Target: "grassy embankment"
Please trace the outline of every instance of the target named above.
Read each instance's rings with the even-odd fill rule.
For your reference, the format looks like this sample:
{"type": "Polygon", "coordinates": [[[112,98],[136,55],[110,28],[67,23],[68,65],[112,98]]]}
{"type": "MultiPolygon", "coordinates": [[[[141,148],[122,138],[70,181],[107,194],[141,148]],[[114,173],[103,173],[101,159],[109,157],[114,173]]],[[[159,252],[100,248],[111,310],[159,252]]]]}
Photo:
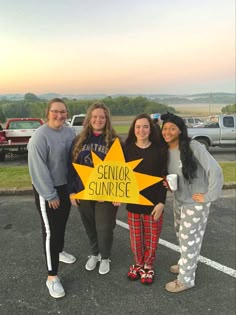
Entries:
{"type": "MultiPolygon", "coordinates": [[[[11,166],[9,167],[5,167],[1,169],[1,183],[0,188],[5,188],[9,189],[14,188],[22,188],[31,187],[31,183],[29,174],[27,166],[11,166]]],[[[223,170],[225,183],[231,182],[235,182],[236,180],[236,171],[235,173],[236,162],[220,162],[220,164],[223,170]]]]}

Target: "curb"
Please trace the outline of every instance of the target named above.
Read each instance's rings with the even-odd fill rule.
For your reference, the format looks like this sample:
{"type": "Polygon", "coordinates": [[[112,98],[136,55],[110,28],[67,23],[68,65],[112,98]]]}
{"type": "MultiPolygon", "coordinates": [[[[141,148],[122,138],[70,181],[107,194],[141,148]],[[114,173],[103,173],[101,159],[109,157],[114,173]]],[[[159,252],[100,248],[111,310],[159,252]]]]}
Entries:
{"type": "Polygon", "coordinates": [[[230,183],[225,183],[223,186],[223,190],[230,189],[235,189],[236,187],[236,182],[228,182],[230,183]]]}
{"type": "Polygon", "coordinates": [[[20,189],[15,187],[15,188],[8,189],[0,188],[0,196],[12,196],[17,195],[15,196],[28,195],[33,195],[33,189],[31,188],[26,188],[20,189]]]}
{"type": "MultiPolygon", "coordinates": [[[[31,188],[24,188],[20,189],[16,187],[15,188],[9,189],[0,188],[0,196],[14,196],[33,195],[33,189],[31,188]]],[[[236,182],[228,182],[230,183],[225,183],[223,186],[223,190],[232,189],[236,189],[236,182]]]]}

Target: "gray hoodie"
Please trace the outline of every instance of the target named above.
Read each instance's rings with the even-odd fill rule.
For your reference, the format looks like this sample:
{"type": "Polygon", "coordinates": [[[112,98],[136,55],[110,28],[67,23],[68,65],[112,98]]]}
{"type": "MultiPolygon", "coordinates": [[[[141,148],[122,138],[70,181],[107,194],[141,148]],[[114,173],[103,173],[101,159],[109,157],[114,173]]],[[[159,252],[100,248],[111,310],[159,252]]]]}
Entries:
{"type": "Polygon", "coordinates": [[[218,163],[212,156],[205,148],[205,147],[198,142],[193,140],[189,143],[194,155],[197,162],[197,168],[196,177],[190,181],[192,183],[188,183],[183,176],[182,171],[182,163],[180,159],[180,152],[178,148],[169,150],[168,174],[178,174],[178,189],[174,193],[176,200],[183,204],[190,204],[195,203],[192,198],[192,195],[196,193],[204,193],[204,202],[211,202],[215,200],[220,197],[221,192],[224,181],[223,176],[222,170],[218,163]]]}
{"type": "Polygon", "coordinates": [[[50,128],[46,123],[35,131],[28,144],[28,162],[29,170],[32,181],[32,183],[40,196],[49,201],[58,198],[57,192],[55,188],[57,186],[63,185],[67,183],[67,164],[69,151],[73,140],[75,136],[73,129],[65,126],[58,130],[50,128]]]}

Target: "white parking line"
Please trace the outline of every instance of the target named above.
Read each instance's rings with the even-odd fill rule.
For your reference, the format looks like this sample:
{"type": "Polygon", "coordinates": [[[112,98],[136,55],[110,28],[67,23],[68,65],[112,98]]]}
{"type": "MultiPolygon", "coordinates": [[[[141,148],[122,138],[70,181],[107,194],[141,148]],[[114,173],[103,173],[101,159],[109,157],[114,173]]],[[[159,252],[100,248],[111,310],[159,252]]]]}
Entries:
{"type": "MultiPolygon", "coordinates": [[[[229,275],[230,276],[236,278],[236,270],[233,269],[216,262],[205,257],[200,255],[200,259],[199,257],[200,262],[201,262],[217,270],[229,275]]],[[[179,246],[176,245],[164,240],[160,238],[159,241],[160,244],[177,252],[180,252],[179,246]]],[[[120,226],[126,229],[130,229],[129,228],[128,224],[123,222],[119,220],[116,220],[116,223],[120,226]]]]}

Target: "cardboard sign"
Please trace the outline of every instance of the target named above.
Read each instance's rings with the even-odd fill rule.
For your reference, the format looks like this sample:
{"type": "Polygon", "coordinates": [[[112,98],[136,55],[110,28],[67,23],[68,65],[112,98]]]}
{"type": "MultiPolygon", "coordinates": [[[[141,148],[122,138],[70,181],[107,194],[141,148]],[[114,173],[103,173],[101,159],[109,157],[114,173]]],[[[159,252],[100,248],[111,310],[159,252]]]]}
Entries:
{"type": "Polygon", "coordinates": [[[164,179],[162,178],[135,172],[133,170],[142,160],[142,159],[126,162],[124,158],[123,151],[119,139],[117,138],[112,145],[104,160],[102,160],[93,152],[91,151],[94,167],[90,167],[74,163],[73,165],[81,179],[85,188],[85,189],[81,191],[73,196],[74,199],[80,199],[102,201],[106,201],[137,204],[148,205],[153,205],[153,203],[139,193],[140,191],[164,179]]]}

